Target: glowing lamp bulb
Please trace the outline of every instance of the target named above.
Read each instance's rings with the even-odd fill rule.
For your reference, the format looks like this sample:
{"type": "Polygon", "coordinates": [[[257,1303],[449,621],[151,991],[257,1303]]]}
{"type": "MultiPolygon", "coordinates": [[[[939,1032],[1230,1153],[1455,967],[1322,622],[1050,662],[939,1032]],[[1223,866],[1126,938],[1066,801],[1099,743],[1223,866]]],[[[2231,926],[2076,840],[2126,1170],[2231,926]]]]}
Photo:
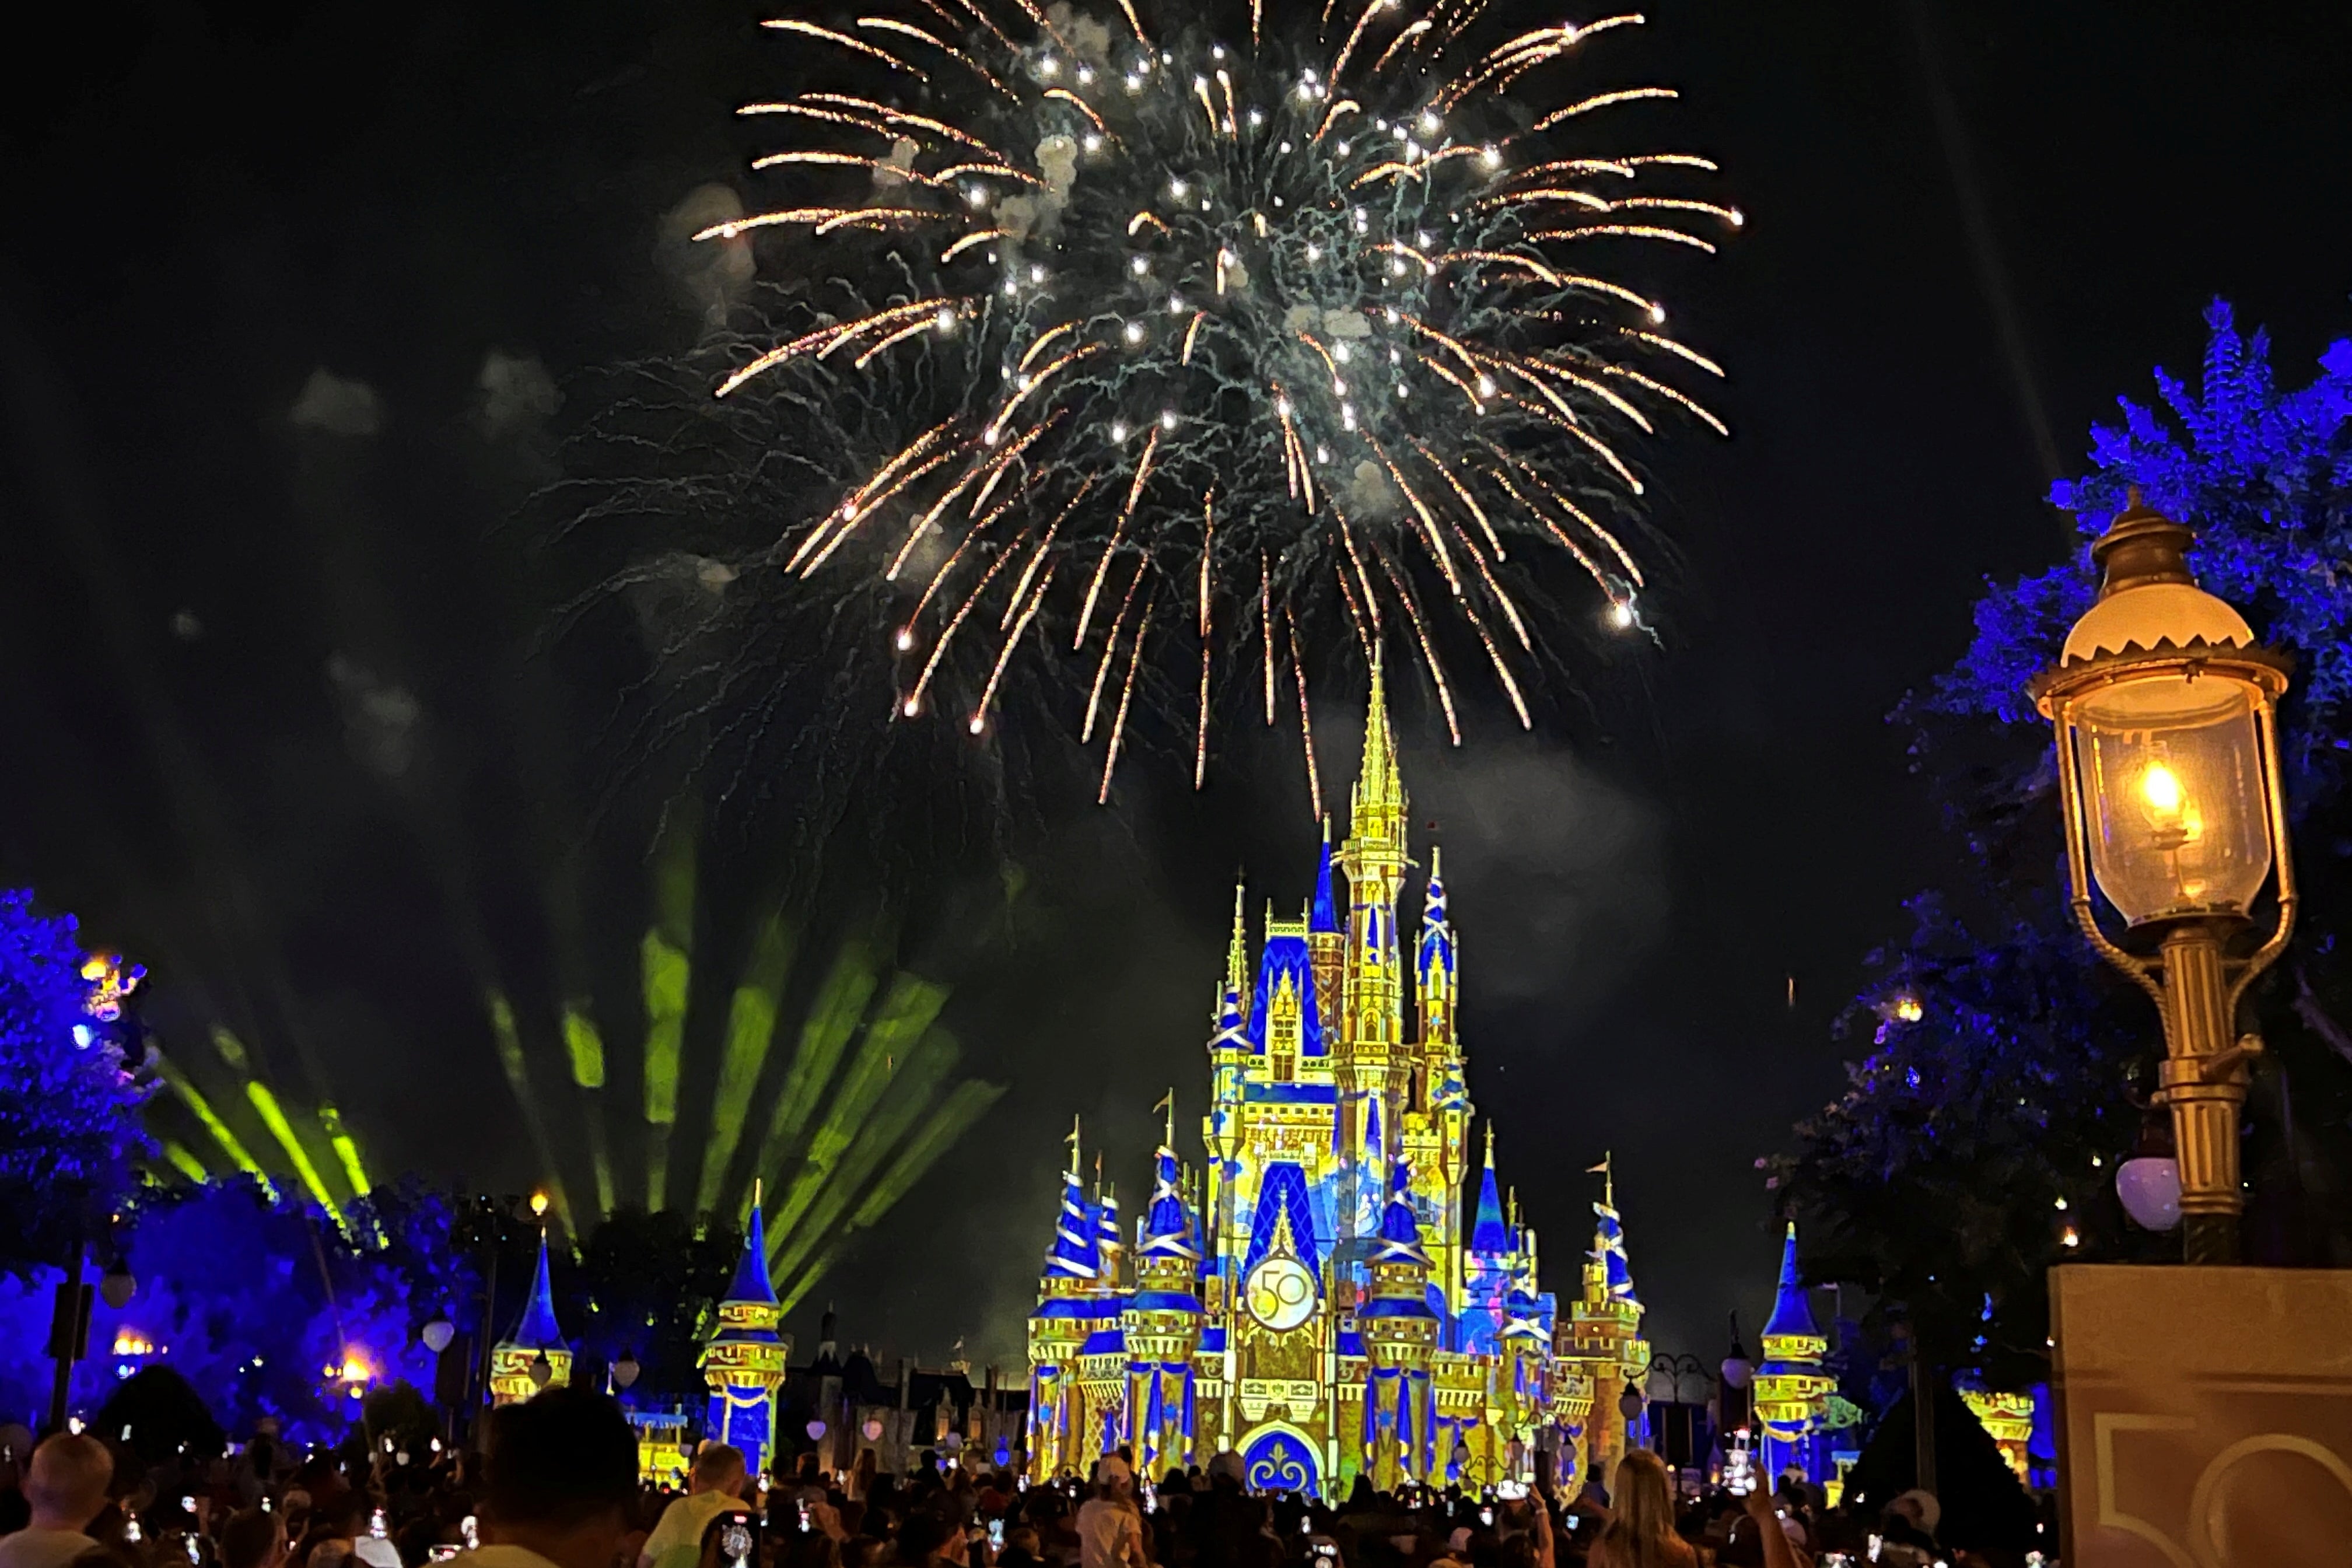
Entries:
{"type": "Polygon", "coordinates": [[[530,1208],[535,1217],[543,1217],[548,1209],[550,1201],[547,1194],[543,1191],[533,1192],[530,1201],[530,1208]]]}
{"type": "Polygon", "coordinates": [[[2176,816],[2181,812],[2184,792],[2178,775],[2163,763],[2152,763],[2142,773],[2139,788],[2143,800],[2153,813],[2176,816]]]}

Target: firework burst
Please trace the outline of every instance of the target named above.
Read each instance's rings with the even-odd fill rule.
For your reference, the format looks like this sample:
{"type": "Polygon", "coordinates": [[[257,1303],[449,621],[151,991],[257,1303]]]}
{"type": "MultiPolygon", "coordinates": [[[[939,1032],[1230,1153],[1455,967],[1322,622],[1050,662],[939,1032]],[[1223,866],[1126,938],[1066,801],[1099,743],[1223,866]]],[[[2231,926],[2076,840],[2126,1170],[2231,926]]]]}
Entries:
{"type": "Polygon", "coordinates": [[[1676,384],[1721,371],[1667,334],[1663,305],[1605,268],[1647,246],[1707,250],[1741,214],[1685,192],[1716,165],[1693,154],[1599,147],[1594,137],[1669,89],[1643,86],[1560,96],[1631,15],[1491,37],[1478,0],[1331,0],[1289,16],[1254,5],[1221,37],[1201,12],[972,0],[873,0],[869,15],[766,23],[805,47],[817,87],[742,110],[778,133],[754,165],[790,185],[791,199],[705,227],[702,243],[772,246],[770,271],[791,278],[780,330],[716,379],[719,399],[772,402],[779,433],[824,439],[851,468],[812,494],[754,564],[821,592],[829,579],[885,598],[875,652],[895,661],[895,720],[944,719],[984,735],[1016,660],[1069,661],[1076,729],[1099,752],[1107,793],[1143,672],[1181,692],[1197,784],[1222,692],[1276,724],[1307,687],[1300,626],[1344,626],[1341,647],[1417,661],[1459,742],[1449,645],[1486,668],[1523,723],[1540,647],[1529,565],[1565,559],[1589,575],[1603,616],[1631,626],[1644,572],[1627,538],[1643,488],[1633,445],[1674,420],[1724,426],[1676,384]]]}

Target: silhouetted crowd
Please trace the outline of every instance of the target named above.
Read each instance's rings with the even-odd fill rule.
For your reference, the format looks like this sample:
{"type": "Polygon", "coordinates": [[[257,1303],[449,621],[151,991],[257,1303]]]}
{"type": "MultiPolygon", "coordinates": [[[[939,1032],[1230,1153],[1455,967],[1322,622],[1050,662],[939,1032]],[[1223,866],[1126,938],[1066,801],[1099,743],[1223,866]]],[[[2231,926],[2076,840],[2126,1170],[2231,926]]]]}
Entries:
{"type": "Polygon", "coordinates": [[[1786,1481],[1779,1490],[1682,1496],[1667,1466],[1647,1450],[1629,1454],[1610,1480],[1570,1500],[1519,1488],[1376,1489],[1362,1477],[1336,1508],[1294,1493],[1252,1491],[1233,1452],[1197,1467],[1139,1477],[1127,1454],[1103,1458],[1089,1476],[1034,1486],[1011,1472],[928,1451],[906,1477],[876,1472],[869,1451],[854,1470],[835,1475],[807,1455],[789,1473],[754,1477],[738,1449],[706,1444],[679,1490],[642,1485],[636,1436],[615,1402],[586,1389],[557,1388],[490,1413],[485,1452],[377,1453],[359,1474],[333,1452],[300,1456],[263,1435],[232,1454],[147,1466],[83,1432],[53,1434],[23,1464],[0,1465],[0,1568],[1654,1568],[2024,1567],[2023,1560],[1943,1551],[1935,1541],[1935,1500],[1914,1492],[1867,1522],[1825,1508],[1813,1489],[1786,1481]]]}

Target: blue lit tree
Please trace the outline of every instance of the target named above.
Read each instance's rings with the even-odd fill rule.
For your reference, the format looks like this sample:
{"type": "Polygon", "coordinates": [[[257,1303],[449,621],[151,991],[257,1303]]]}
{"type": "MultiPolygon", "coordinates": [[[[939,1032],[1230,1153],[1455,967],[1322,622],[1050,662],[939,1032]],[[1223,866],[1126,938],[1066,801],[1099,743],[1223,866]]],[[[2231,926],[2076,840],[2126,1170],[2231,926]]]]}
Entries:
{"type": "Polygon", "coordinates": [[[152,1152],[137,1111],[144,1093],[131,1077],[110,1030],[96,1026],[87,1009],[92,988],[80,973],[83,958],[72,918],[36,913],[29,892],[0,889],[0,1269],[25,1278],[40,1266],[62,1264],[131,1189],[135,1162],[152,1152]]]}
{"type": "Polygon", "coordinates": [[[2198,387],[2157,372],[2161,409],[2124,400],[2121,425],[2094,427],[2091,475],[2054,486],[2051,500],[2077,517],[2082,542],[2063,564],[2012,583],[1987,584],[1966,657],[1897,714],[1913,728],[1915,767],[1937,793],[1977,873],[1968,884],[1915,900],[1909,937],[1872,957],[1879,978],[1843,1020],[1846,1037],[1868,1042],[1842,1098],[1800,1127],[1794,1150],[1767,1163],[1783,1203],[1808,1217],[1809,1272],[1869,1287],[1938,1362],[2012,1387],[2039,1375],[2047,1334],[2046,1267],[2063,1258],[2159,1257],[2176,1249],[2128,1226],[2112,1193],[2115,1163],[2132,1151],[2162,1037],[2147,1001],[2088,952],[2065,908],[2049,731],[2024,694],[2096,590],[2087,546],[2125,502],[2127,487],[2200,531],[2192,561],[2205,584],[2242,608],[2262,637],[2294,650],[2301,667],[2282,718],[2298,868],[2306,902],[2289,959],[2253,1000],[2271,1054],[2256,1073],[2246,1165],[2257,1186],[2246,1239],[2256,1260],[2352,1262],[2352,1152],[2345,1134],[2352,1095],[2352,975],[2336,940],[2352,926],[2352,793],[2343,789],[2352,717],[2352,341],[2332,344],[2308,386],[2284,392],[2274,383],[2263,333],[2242,334],[2218,301],[2198,387]]]}

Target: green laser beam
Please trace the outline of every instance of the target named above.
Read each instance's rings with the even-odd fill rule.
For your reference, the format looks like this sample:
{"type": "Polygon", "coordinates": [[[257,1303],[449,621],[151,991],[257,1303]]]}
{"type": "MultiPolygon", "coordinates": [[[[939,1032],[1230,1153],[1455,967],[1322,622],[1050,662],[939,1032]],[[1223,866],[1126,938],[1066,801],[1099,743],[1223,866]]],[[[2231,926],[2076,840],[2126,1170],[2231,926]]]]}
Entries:
{"type": "Polygon", "coordinates": [[[897,1058],[907,1055],[944,1004],[946,989],[901,972],[878,1008],[807,1147],[803,1162],[770,1220],[771,1256],[779,1252],[887,1087],[897,1058]]]}
{"type": "Polygon", "coordinates": [[[825,1274],[849,1236],[874,1224],[891,1209],[935,1163],[941,1158],[1005,1091],[1003,1086],[966,1079],[955,1085],[877,1181],[838,1236],[803,1270],[784,1296],[784,1310],[789,1312],[825,1274]]]}
{"type": "Polygon", "coordinates": [[[257,1079],[248,1079],[245,1086],[246,1096],[289,1159],[307,1192],[333,1218],[339,1228],[346,1229],[341,1211],[272,1091],[257,1079]]]}
{"type": "Polygon", "coordinates": [[[337,1159],[354,1197],[363,1199],[371,1195],[372,1185],[365,1171],[356,1142],[345,1127],[336,1108],[331,1105],[322,1105],[318,1111],[318,1120],[337,1159]]]}
{"type": "Polygon", "coordinates": [[[657,1213],[666,1207],[670,1135],[675,1124],[686,1017],[690,992],[699,813],[691,796],[677,802],[656,847],[652,875],[655,920],[640,944],[640,983],[646,1024],[642,1058],[647,1169],[647,1209],[657,1213]]]}
{"type": "Polygon", "coordinates": [[[502,992],[493,988],[485,993],[485,1005],[491,1023],[498,1057],[542,1169],[546,1173],[551,1203],[566,1232],[576,1235],[565,1190],[554,1161],[543,1118],[530,1079],[528,1065],[511,1005],[502,992]]]}
{"type": "Polygon", "coordinates": [[[833,1079],[847,1044],[862,1020],[879,983],[879,958],[873,947],[859,940],[845,942],[804,1019],[784,1083],[780,1088],[753,1167],[761,1173],[776,1173],[800,1137],[824,1090],[833,1079]]]}
{"type": "MultiPolygon", "coordinates": [[[[944,1030],[931,1029],[919,1038],[911,1051],[901,1052],[877,1018],[831,1114],[812,1142],[807,1159],[789,1187],[772,1230],[772,1275],[790,1277],[814,1249],[831,1238],[835,1224],[877,1167],[919,1117],[948,1076],[960,1053],[953,1037],[944,1030]],[[851,1099],[870,1063],[880,1063],[881,1092],[859,1104],[851,1099]]],[[[885,1017],[893,1016],[886,1002],[885,1017]]]]}
{"type": "Polygon", "coordinates": [[[584,1089],[603,1089],[605,1081],[605,1061],[604,1043],[595,1023],[587,1016],[585,1001],[575,1001],[567,1006],[562,1019],[562,1033],[571,1062],[574,1084],[584,1089]]]}
{"type": "Polygon", "coordinates": [[[722,1188],[740,1142],[750,1103],[772,1044],[782,991],[789,975],[797,937],[780,912],[770,917],[758,932],[745,970],[730,1001],[722,1059],[713,1098],[695,1211],[698,1215],[717,1211],[722,1188]]]}
{"type": "Polygon", "coordinates": [[[191,1182],[199,1185],[207,1184],[211,1179],[209,1171],[189,1150],[176,1141],[164,1138],[162,1142],[163,1152],[168,1163],[191,1182]]]}
{"type": "Polygon", "coordinates": [[[226,1026],[215,1024],[210,1032],[211,1042],[225,1063],[242,1077],[250,1078],[253,1073],[248,1051],[240,1039],[226,1026]]]}
{"type": "Polygon", "coordinates": [[[599,1215],[610,1215],[615,1205],[614,1173],[605,1132],[601,1092],[605,1083],[606,1066],[604,1046],[600,1031],[590,1012],[591,1003],[584,997],[576,997],[565,1005],[562,1020],[562,1029],[575,1086],[582,1093],[582,1119],[588,1142],[599,1215]]]}
{"type": "Polygon", "coordinates": [[[278,1196],[272,1180],[232,1130],[226,1125],[195,1085],[168,1058],[158,1057],[158,1072],[186,1105],[237,1168],[257,1180],[268,1200],[274,1204],[278,1196]]]}

